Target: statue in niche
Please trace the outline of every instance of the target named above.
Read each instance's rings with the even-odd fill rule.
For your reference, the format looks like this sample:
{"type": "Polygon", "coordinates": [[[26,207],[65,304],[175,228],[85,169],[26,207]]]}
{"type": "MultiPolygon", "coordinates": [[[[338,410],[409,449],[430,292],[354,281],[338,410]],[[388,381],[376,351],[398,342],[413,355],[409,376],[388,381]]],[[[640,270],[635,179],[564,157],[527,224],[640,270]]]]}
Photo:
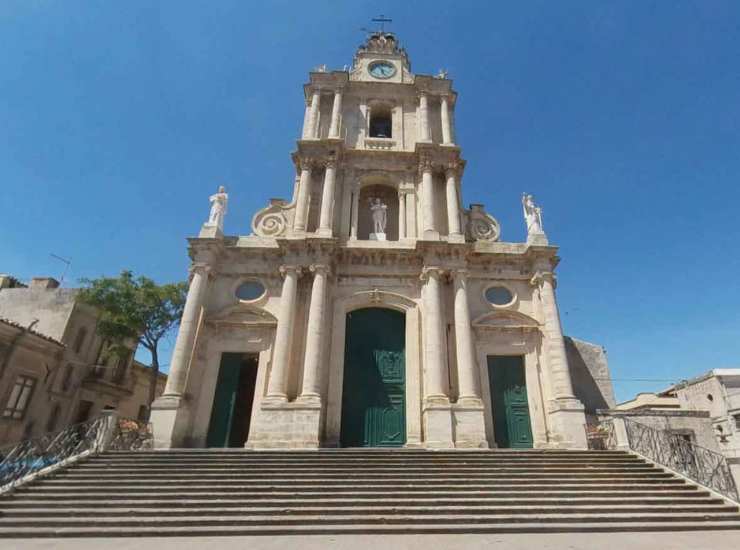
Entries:
{"type": "Polygon", "coordinates": [[[524,214],[528,235],[539,235],[544,234],[542,219],[542,209],[534,203],[533,195],[524,193],[522,197],[522,202],[524,214]]]}
{"type": "Polygon", "coordinates": [[[224,186],[219,186],[217,193],[210,196],[211,208],[207,224],[206,225],[218,227],[217,228],[223,232],[223,225],[224,219],[227,209],[228,195],[225,191],[224,186]]]}
{"type": "Polygon", "coordinates": [[[379,197],[370,198],[370,207],[373,224],[373,233],[369,236],[373,240],[385,240],[385,232],[387,224],[387,205],[383,203],[379,197]]]}

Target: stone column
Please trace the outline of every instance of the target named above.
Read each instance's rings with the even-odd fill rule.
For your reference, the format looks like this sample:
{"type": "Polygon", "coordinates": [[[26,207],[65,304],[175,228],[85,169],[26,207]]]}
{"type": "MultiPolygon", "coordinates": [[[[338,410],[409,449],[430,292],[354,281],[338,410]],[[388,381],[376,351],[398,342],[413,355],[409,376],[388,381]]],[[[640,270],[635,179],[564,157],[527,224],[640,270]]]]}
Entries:
{"type": "Polygon", "coordinates": [[[446,191],[447,207],[448,227],[449,235],[458,239],[462,237],[460,218],[460,211],[458,199],[457,184],[457,176],[458,170],[457,166],[449,166],[446,170],[446,191]]]}
{"type": "Polygon", "coordinates": [[[406,231],[406,236],[410,238],[417,238],[417,227],[416,214],[417,210],[416,197],[416,193],[412,191],[407,194],[405,199],[406,205],[406,218],[407,222],[406,231]]]}
{"type": "Polygon", "coordinates": [[[480,403],[479,376],[471,324],[467,288],[467,282],[468,272],[463,269],[455,270],[453,275],[454,291],[454,316],[456,343],[456,356],[458,372],[459,400],[473,400],[480,403]]]}
{"type": "Polygon", "coordinates": [[[333,223],[334,201],[336,174],[336,162],[333,158],[325,162],[325,172],[321,205],[319,226],[318,233],[324,236],[331,236],[333,232],[333,223]]]}
{"type": "Polygon", "coordinates": [[[422,204],[422,233],[424,238],[436,239],[438,236],[434,221],[434,194],[432,164],[428,161],[422,161],[421,171],[422,173],[421,194],[422,204]]]}
{"type": "Polygon", "coordinates": [[[341,89],[336,89],[334,96],[329,133],[329,138],[334,139],[340,138],[340,123],[342,107],[342,102],[343,94],[341,89]]]}
{"type": "Polygon", "coordinates": [[[266,398],[274,400],[287,401],[286,391],[290,357],[297,290],[297,281],[301,271],[300,267],[289,265],[280,267],[280,272],[284,279],[280,300],[277,328],[273,348],[272,367],[270,373],[266,398]]]}
{"type": "Polygon", "coordinates": [[[444,323],[441,280],[443,273],[439,267],[425,267],[422,274],[422,278],[425,282],[423,291],[424,319],[425,334],[423,339],[424,347],[425,400],[433,402],[448,402],[447,346],[446,345],[447,339],[444,328],[444,323]]]}
{"type": "Polygon", "coordinates": [[[318,119],[320,103],[320,90],[314,90],[312,94],[309,116],[309,125],[307,139],[317,139],[319,130],[318,123],[318,119]]]}
{"type": "Polygon", "coordinates": [[[569,369],[559,314],[554,291],[554,275],[550,272],[538,272],[533,279],[533,283],[539,287],[544,323],[548,362],[554,393],[555,399],[575,399],[569,369]]]}
{"type": "Polygon", "coordinates": [[[353,186],[352,195],[352,204],[351,219],[350,240],[356,240],[358,235],[358,227],[359,205],[360,186],[358,182],[353,186]]]}
{"type": "Polygon", "coordinates": [[[428,98],[426,92],[421,92],[419,98],[419,109],[420,119],[419,123],[420,133],[420,141],[425,142],[431,142],[431,136],[429,122],[428,98]]]}
{"type": "Polygon", "coordinates": [[[406,193],[399,191],[398,193],[399,215],[399,240],[406,238],[406,193]]]}
{"type": "Polygon", "coordinates": [[[179,397],[184,393],[190,359],[192,354],[201,311],[207,288],[208,276],[210,269],[206,264],[194,264],[191,269],[191,280],[170,365],[170,368],[164,393],[164,397],[179,397]]]}
{"type": "Polygon", "coordinates": [[[301,232],[306,230],[312,171],[312,162],[308,159],[302,158],[300,161],[301,172],[297,197],[296,202],[296,210],[293,227],[296,232],[301,232]]]}
{"type": "Polygon", "coordinates": [[[441,98],[441,115],[442,137],[443,145],[453,145],[451,128],[449,112],[449,104],[447,96],[443,95],[441,98]]]}
{"type": "Polygon", "coordinates": [[[309,268],[314,274],[311,293],[308,316],[306,344],[301,400],[306,401],[320,401],[320,396],[322,345],[325,328],[325,318],[326,288],[329,269],[327,265],[313,265],[309,268]]]}
{"type": "Polygon", "coordinates": [[[559,314],[554,291],[554,277],[552,273],[539,271],[532,279],[532,283],[539,288],[541,314],[544,319],[543,329],[545,358],[550,389],[547,413],[552,436],[551,442],[554,447],[564,448],[586,449],[587,445],[584,426],[586,422],[583,404],[575,397],[571,380],[559,314]]]}

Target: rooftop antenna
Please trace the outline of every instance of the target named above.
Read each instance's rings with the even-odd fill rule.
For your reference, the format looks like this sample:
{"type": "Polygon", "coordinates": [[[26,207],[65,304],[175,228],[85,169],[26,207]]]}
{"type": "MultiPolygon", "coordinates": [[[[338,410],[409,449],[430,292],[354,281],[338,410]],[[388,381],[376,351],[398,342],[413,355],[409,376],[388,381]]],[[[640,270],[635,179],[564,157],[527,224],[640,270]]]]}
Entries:
{"type": "Polygon", "coordinates": [[[64,279],[71,265],[71,259],[67,259],[52,253],[50,253],[50,256],[64,263],[65,267],[63,272],[60,278],[60,287],[61,287],[64,281],[64,279]]]}

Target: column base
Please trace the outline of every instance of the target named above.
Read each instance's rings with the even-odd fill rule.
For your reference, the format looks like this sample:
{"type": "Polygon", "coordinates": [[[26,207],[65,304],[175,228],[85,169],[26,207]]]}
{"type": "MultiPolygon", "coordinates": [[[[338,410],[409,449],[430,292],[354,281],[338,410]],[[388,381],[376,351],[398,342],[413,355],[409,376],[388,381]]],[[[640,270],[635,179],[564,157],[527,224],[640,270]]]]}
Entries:
{"type": "Polygon", "coordinates": [[[422,412],[422,425],[424,433],[424,447],[432,449],[451,449],[455,447],[453,439],[453,427],[451,406],[447,398],[427,398],[425,400],[422,412]]]}
{"type": "Polygon", "coordinates": [[[448,237],[448,242],[450,243],[454,243],[458,244],[465,243],[465,236],[462,234],[457,233],[459,234],[450,234],[448,237]]]}
{"type": "Polygon", "coordinates": [[[455,448],[476,449],[486,449],[490,447],[486,438],[485,427],[485,416],[483,402],[477,398],[470,397],[459,399],[457,403],[452,406],[452,419],[454,431],[454,440],[455,448]]]}
{"type": "Polygon", "coordinates": [[[586,419],[583,404],[576,398],[552,399],[548,404],[548,415],[551,431],[552,439],[552,443],[559,448],[572,449],[588,449],[586,434],[586,419]]]}
{"type": "Polygon", "coordinates": [[[434,230],[427,229],[423,231],[423,240],[435,241],[439,241],[440,239],[440,235],[438,231],[434,230]]]}
{"type": "Polygon", "coordinates": [[[333,237],[332,229],[328,228],[320,228],[316,230],[315,235],[319,237],[329,238],[333,237]]]}
{"type": "Polygon", "coordinates": [[[177,431],[177,421],[183,405],[183,400],[182,396],[166,396],[162,395],[153,402],[151,407],[150,422],[152,426],[153,442],[154,449],[160,450],[165,450],[177,447],[181,438],[177,431]]]}
{"type": "Polygon", "coordinates": [[[280,449],[318,449],[320,445],[320,435],[321,405],[320,400],[314,400],[308,397],[304,400],[299,399],[293,402],[284,402],[264,401],[255,420],[255,424],[250,430],[250,436],[244,448],[257,450],[280,449]]]}

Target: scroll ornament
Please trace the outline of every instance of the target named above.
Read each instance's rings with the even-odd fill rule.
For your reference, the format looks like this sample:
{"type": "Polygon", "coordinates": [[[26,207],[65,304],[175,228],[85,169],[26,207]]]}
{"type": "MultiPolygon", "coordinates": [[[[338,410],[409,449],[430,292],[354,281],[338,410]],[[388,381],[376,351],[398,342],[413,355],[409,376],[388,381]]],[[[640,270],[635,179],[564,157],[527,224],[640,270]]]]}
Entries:
{"type": "Polygon", "coordinates": [[[472,205],[467,217],[468,218],[467,231],[470,238],[474,241],[498,241],[500,237],[501,231],[498,221],[489,214],[485,212],[482,205],[472,205]]]}
{"type": "Polygon", "coordinates": [[[257,212],[252,221],[252,229],[255,234],[262,237],[276,237],[284,235],[288,225],[288,220],[284,212],[292,206],[282,199],[272,199],[269,205],[257,212]]]}

